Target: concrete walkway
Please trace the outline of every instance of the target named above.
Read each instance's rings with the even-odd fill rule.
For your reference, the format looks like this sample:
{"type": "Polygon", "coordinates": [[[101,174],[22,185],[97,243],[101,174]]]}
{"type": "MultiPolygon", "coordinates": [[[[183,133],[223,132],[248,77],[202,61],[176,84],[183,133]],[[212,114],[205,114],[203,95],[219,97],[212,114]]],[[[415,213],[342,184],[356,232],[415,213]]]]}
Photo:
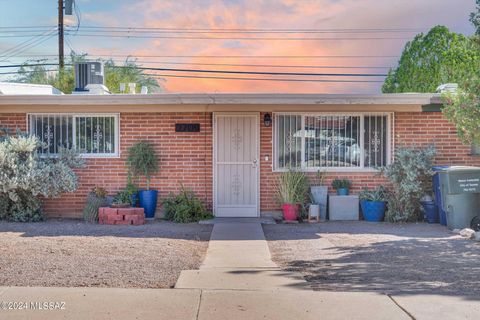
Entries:
{"type": "Polygon", "coordinates": [[[199,270],[183,271],[176,284],[176,289],[59,288],[0,287],[0,319],[32,319],[36,320],[77,319],[107,319],[124,320],[137,319],[154,320],[173,319],[198,320],[272,319],[276,320],[358,319],[477,319],[480,312],[478,301],[455,297],[425,296],[415,295],[396,297],[370,292],[337,292],[311,291],[306,282],[297,274],[281,271],[272,261],[262,228],[258,221],[243,220],[232,223],[227,220],[215,222],[205,261],[199,270]],[[21,302],[27,305],[26,309],[6,309],[4,302],[21,302]],[[58,303],[51,306],[64,308],[59,310],[48,310],[43,302],[58,303]],[[43,309],[31,309],[39,304],[43,309]]]}
{"type": "Polygon", "coordinates": [[[174,288],[190,289],[241,290],[289,290],[309,287],[301,275],[283,271],[271,260],[269,248],[260,223],[249,220],[242,222],[233,222],[227,221],[214,224],[205,260],[199,270],[183,270],[174,288]]]}

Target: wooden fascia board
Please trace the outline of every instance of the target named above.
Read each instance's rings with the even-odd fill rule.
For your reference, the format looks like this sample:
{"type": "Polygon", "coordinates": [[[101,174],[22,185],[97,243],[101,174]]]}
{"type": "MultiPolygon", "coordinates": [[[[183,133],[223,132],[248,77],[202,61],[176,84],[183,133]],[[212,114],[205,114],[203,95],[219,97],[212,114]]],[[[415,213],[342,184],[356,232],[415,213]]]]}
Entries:
{"type": "Polygon", "coordinates": [[[237,112],[241,111],[262,112],[306,112],[310,111],[315,112],[417,112],[422,112],[423,106],[419,104],[407,104],[403,105],[399,104],[298,104],[294,105],[242,104],[171,104],[115,105],[94,105],[90,104],[74,105],[67,105],[51,104],[39,105],[30,104],[26,105],[0,105],[0,113],[65,113],[86,112],[90,113],[101,112],[113,112],[130,113],[135,112],[148,113],[171,112],[185,113],[186,112],[237,112]]]}

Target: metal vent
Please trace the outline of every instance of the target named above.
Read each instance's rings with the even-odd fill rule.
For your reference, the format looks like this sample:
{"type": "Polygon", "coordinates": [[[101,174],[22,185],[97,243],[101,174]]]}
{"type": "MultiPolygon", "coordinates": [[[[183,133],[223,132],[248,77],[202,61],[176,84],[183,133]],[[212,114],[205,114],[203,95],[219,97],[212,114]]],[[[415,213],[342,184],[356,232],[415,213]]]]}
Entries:
{"type": "Polygon", "coordinates": [[[80,62],[75,64],[75,91],[86,91],[86,86],[90,84],[99,84],[104,85],[104,68],[103,63],[99,62],[80,62]]]}

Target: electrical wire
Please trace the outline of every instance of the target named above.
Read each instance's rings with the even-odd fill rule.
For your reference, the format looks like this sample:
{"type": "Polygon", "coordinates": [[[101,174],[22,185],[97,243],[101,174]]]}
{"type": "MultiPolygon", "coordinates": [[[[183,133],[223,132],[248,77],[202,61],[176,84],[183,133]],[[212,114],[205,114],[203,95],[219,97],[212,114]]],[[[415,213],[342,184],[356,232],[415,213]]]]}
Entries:
{"type": "MultiPolygon", "coordinates": [[[[170,68],[148,67],[143,67],[137,66],[134,68],[141,70],[176,72],[201,73],[211,73],[234,74],[257,75],[291,76],[317,76],[315,77],[323,76],[346,77],[384,77],[388,74],[362,73],[312,73],[290,72],[280,72],[258,71],[227,70],[196,69],[170,68]]],[[[55,64],[49,63],[47,64],[34,64],[0,65],[0,68],[5,68],[18,67],[25,66],[23,67],[37,66],[41,65],[46,66],[57,65],[55,64]]],[[[114,68],[131,68],[133,67],[127,66],[114,66],[114,68]]]]}
{"type": "MultiPolygon", "coordinates": [[[[125,27],[113,26],[90,26],[82,26],[83,29],[88,29],[88,31],[97,30],[104,30],[120,32],[128,31],[129,32],[152,32],[189,33],[193,32],[202,33],[224,33],[228,32],[233,33],[401,33],[418,32],[424,30],[419,28],[336,28],[324,29],[320,28],[316,29],[303,29],[293,28],[289,29],[285,28],[208,28],[184,28],[162,27],[145,27],[129,26],[125,27]]],[[[67,25],[66,27],[72,27],[67,25]]]]}
{"type": "Polygon", "coordinates": [[[362,41],[369,40],[367,41],[380,40],[407,40],[412,39],[409,37],[347,37],[335,38],[331,37],[327,38],[323,37],[295,37],[297,38],[289,37],[256,37],[252,38],[248,37],[218,37],[196,36],[162,36],[140,35],[129,35],[131,34],[123,35],[97,34],[87,33],[88,34],[80,33],[72,34],[67,31],[66,34],[73,36],[84,37],[96,37],[119,38],[126,38],[130,39],[134,38],[141,39],[168,39],[201,40],[225,40],[262,41],[343,41],[347,40],[350,41],[362,41]]]}
{"type": "Polygon", "coordinates": [[[209,79],[234,80],[262,81],[268,81],[291,82],[309,82],[332,83],[383,83],[383,81],[378,80],[335,80],[313,79],[297,79],[275,78],[277,79],[269,78],[250,78],[240,77],[242,78],[234,77],[210,76],[195,76],[181,75],[159,74],[143,74],[145,75],[155,77],[167,77],[186,78],[209,79]]]}
{"type": "MultiPolygon", "coordinates": [[[[0,54],[0,58],[1,57],[18,48],[28,44],[29,43],[33,41],[38,39],[38,37],[42,37],[49,34],[49,32],[45,32],[32,37],[32,38],[20,43],[9,49],[8,49],[0,54]]],[[[51,31],[56,31],[56,26],[53,30],[51,29],[48,31],[53,32],[51,31]]]]}
{"type": "Polygon", "coordinates": [[[53,29],[51,32],[41,36],[37,37],[35,40],[31,41],[26,41],[21,44],[14,47],[4,52],[0,56],[0,62],[6,61],[7,60],[12,57],[24,52],[41,44],[52,38],[52,37],[56,35],[56,27],[54,31],[53,29]]]}
{"type": "MultiPolygon", "coordinates": [[[[123,54],[92,54],[88,57],[117,57],[130,58],[128,57],[137,58],[175,58],[179,59],[188,58],[193,58],[200,59],[204,58],[239,59],[338,59],[342,58],[351,59],[357,58],[361,59],[368,58],[376,59],[385,58],[398,58],[400,55],[145,55],[123,54]]],[[[19,57],[56,57],[58,54],[38,54],[36,55],[19,55],[19,57]]]]}

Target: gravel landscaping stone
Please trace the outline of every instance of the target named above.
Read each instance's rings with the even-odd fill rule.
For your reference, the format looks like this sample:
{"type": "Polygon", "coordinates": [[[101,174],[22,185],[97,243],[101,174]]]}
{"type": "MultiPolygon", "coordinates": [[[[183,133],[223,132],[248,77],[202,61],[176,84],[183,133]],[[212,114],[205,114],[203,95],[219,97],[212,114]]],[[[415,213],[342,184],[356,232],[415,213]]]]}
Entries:
{"type": "Polygon", "coordinates": [[[320,224],[278,225],[263,225],[273,260],[286,270],[300,272],[315,290],[350,291],[373,291],[392,294],[436,294],[470,296],[480,296],[480,243],[466,239],[457,234],[453,234],[445,227],[439,225],[419,224],[402,224],[355,222],[329,222],[320,224]]]}
{"type": "Polygon", "coordinates": [[[195,224],[178,224],[162,221],[154,221],[142,226],[114,226],[90,224],[77,220],[50,220],[45,222],[35,223],[12,223],[0,222],[0,286],[71,286],[139,288],[168,288],[173,286],[182,270],[198,269],[203,260],[207,248],[212,226],[195,224]]]}

